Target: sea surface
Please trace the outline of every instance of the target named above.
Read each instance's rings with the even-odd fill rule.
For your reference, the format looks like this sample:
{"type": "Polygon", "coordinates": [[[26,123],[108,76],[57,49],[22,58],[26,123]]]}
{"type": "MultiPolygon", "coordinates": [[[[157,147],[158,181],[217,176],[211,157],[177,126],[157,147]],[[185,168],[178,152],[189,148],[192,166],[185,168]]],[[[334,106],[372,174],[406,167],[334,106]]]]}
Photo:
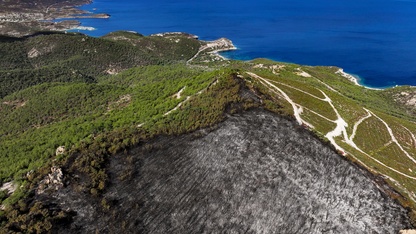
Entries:
{"type": "Polygon", "coordinates": [[[260,57],[281,61],[309,65],[340,66],[348,73],[358,76],[361,84],[371,87],[383,88],[398,85],[416,85],[416,0],[317,0],[313,1],[299,0],[263,0],[249,1],[213,0],[209,1],[171,0],[155,0],[151,1],[137,0],[96,0],[91,4],[81,8],[96,13],[108,13],[112,17],[108,19],[81,19],[82,25],[97,28],[93,31],[80,31],[93,36],[101,36],[115,30],[131,30],[145,35],[161,32],[176,31],[187,32],[198,35],[203,41],[225,37],[231,39],[239,50],[223,53],[230,59],[248,60],[260,57]]]}

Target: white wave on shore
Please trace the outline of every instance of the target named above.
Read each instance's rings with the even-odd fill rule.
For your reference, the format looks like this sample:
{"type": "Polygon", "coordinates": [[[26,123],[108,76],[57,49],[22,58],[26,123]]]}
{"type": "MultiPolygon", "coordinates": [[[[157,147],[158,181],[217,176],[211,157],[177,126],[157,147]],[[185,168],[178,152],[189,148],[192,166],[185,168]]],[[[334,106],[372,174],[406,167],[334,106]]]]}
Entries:
{"type": "Polygon", "coordinates": [[[89,31],[93,31],[97,29],[93,27],[83,26],[77,26],[77,27],[70,29],[73,30],[80,30],[89,31]]]}
{"type": "Polygon", "coordinates": [[[358,81],[358,78],[354,76],[343,71],[344,70],[340,68],[336,73],[335,71],[335,73],[340,75],[346,78],[355,84],[359,86],[366,87],[364,88],[376,90],[380,90],[382,89],[368,87],[360,84],[358,81]]]}

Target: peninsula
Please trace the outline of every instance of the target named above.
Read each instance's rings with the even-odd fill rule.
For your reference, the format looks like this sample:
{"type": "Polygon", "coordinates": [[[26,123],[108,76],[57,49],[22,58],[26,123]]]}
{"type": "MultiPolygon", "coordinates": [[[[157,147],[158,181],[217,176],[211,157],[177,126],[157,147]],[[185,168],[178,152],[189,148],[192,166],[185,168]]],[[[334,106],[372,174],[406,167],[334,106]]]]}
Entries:
{"type": "Polygon", "coordinates": [[[64,31],[78,27],[80,24],[76,19],[79,18],[109,18],[110,15],[103,13],[96,14],[84,11],[77,8],[79,6],[91,3],[91,0],[54,0],[30,1],[18,0],[16,1],[2,1],[2,7],[0,10],[0,35],[3,35],[19,37],[31,34],[37,31],[64,31]],[[73,19],[75,20],[70,20],[56,21],[63,18],[68,19],[73,19]]]}

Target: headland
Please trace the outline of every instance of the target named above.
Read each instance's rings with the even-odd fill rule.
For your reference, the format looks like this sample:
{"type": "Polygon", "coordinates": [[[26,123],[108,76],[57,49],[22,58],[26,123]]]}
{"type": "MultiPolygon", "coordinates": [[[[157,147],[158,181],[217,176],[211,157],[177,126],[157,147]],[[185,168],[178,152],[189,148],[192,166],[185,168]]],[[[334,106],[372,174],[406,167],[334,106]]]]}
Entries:
{"type": "Polygon", "coordinates": [[[59,0],[55,1],[45,0],[38,1],[35,3],[18,0],[19,1],[7,2],[3,2],[0,11],[0,35],[19,37],[29,35],[37,31],[64,31],[80,27],[80,22],[76,19],[95,18],[109,18],[110,14],[100,13],[96,14],[76,8],[82,5],[90,4],[92,0],[71,0],[67,1],[59,0]],[[66,19],[64,20],[58,21],[61,19],[66,19]]]}

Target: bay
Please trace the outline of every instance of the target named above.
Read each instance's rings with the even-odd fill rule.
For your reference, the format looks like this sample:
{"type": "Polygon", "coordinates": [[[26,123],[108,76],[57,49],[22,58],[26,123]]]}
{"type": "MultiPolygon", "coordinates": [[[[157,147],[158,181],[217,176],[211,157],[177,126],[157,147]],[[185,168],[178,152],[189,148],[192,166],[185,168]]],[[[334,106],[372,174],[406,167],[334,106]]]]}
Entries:
{"type": "Polygon", "coordinates": [[[398,85],[416,85],[416,1],[412,0],[317,0],[313,1],[297,0],[218,1],[160,0],[151,1],[137,0],[96,0],[92,3],[81,8],[96,13],[107,13],[112,16],[108,19],[81,19],[82,26],[95,27],[95,31],[80,31],[89,35],[98,37],[117,30],[132,30],[146,35],[162,32],[186,32],[198,35],[202,40],[210,40],[225,37],[231,39],[239,50],[223,53],[230,59],[248,60],[261,57],[281,61],[309,65],[339,66],[347,72],[359,76],[360,83],[367,86],[380,88],[398,85]]]}

